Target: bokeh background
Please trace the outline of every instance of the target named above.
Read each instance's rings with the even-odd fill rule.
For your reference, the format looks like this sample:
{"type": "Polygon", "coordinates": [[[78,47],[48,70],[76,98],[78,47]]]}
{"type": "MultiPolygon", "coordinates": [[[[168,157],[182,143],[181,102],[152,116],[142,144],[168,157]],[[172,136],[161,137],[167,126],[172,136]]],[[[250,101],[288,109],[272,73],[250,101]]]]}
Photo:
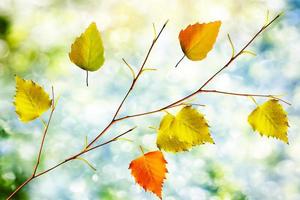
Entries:
{"type": "MultiPolygon", "coordinates": [[[[300,55],[300,0],[226,0],[163,0],[142,1],[138,0],[0,0],[0,199],[5,199],[9,193],[30,175],[35,161],[41,137],[43,126],[40,120],[24,124],[17,119],[12,101],[15,91],[14,74],[33,80],[42,85],[50,93],[53,84],[56,95],[60,97],[46,141],[40,170],[50,167],[67,157],[81,150],[86,136],[91,140],[109,121],[130,84],[132,76],[120,58],[125,58],[134,68],[138,69],[153,38],[152,22],[159,29],[168,18],[169,23],[154,49],[146,66],[158,70],[143,74],[134,91],[122,109],[121,115],[131,114],[158,108],[188,94],[196,89],[229,59],[231,50],[225,34],[230,33],[237,50],[243,46],[264,23],[267,9],[271,17],[280,12],[284,12],[284,16],[259,37],[248,49],[257,53],[256,57],[248,55],[241,56],[231,67],[215,79],[207,88],[229,91],[274,94],[282,94],[283,98],[291,102],[292,106],[283,105],[289,114],[290,129],[288,133],[290,144],[287,145],[275,139],[268,139],[253,132],[247,122],[247,116],[255,106],[249,98],[206,94],[198,95],[193,102],[207,105],[198,109],[207,116],[216,145],[200,145],[185,153],[173,154],[165,153],[169,170],[163,191],[163,196],[165,200],[236,199],[278,199],[293,200],[300,199],[300,115],[300,55]],[[69,61],[68,54],[72,42],[92,21],[96,22],[102,33],[105,49],[106,63],[100,70],[90,74],[90,87],[85,87],[85,73],[69,61]],[[184,61],[175,70],[174,65],[182,55],[178,40],[179,31],[190,23],[212,21],[218,19],[223,22],[215,47],[205,60],[198,62],[184,61]]],[[[100,141],[104,141],[134,126],[139,126],[136,130],[128,135],[135,143],[120,141],[91,152],[84,156],[98,169],[95,173],[81,161],[73,161],[35,180],[18,193],[15,199],[50,200],[95,200],[129,200],[156,199],[154,195],[144,192],[134,181],[128,169],[130,161],[141,154],[138,148],[139,143],[151,150],[157,149],[155,145],[156,132],[148,126],[158,127],[160,119],[165,113],[158,113],[153,115],[127,120],[113,127],[100,141]]],[[[47,119],[49,112],[41,117],[47,119]]],[[[260,103],[266,99],[256,99],[260,103]]],[[[168,112],[176,113],[176,108],[168,112]]]]}

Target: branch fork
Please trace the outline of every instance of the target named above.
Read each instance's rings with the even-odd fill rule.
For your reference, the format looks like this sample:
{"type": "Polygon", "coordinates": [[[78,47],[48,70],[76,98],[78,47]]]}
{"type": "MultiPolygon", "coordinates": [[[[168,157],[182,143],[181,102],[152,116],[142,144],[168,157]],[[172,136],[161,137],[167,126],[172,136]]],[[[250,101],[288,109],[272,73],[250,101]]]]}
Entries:
{"type": "MultiPolygon", "coordinates": [[[[214,74],[198,89],[192,93],[186,96],[158,109],[126,116],[124,117],[117,117],[124,103],[131,92],[134,88],[140,76],[144,70],[145,65],[153,48],[167,24],[168,19],[164,24],[156,36],[156,30],[154,25],[153,27],[155,36],[137,74],[136,75],[134,71],[130,65],[123,58],[123,60],[126,65],[130,70],[133,78],[130,86],[127,92],[118,107],[109,124],[90,142],[86,144],[84,149],[78,153],[66,159],[50,168],[38,173],[37,170],[39,165],[46,136],[55,108],[54,95],[54,91],[52,86],[52,107],[48,121],[46,124],[42,138],[42,141],[39,150],[37,161],[34,167],[32,175],[17,188],[7,199],[7,200],[11,199],[17,192],[29,183],[34,179],[39,177],[47,173],[72,160],[79,159],[85,162],[87,161],[81,156],[88,152],[106,145],[118,140],[121,137],[133,131],[136,127],[130,129],[103,143],[96,145],[95,144],[109,129],[111,127],[118,122],[131,118],[148,115],[166,110],[177,106],[186,105],[185,101],[189,99],[197,94],[202,93],[213,93],[229,95],[237,96],[256,97],[273,98],[281,101],[290,105],[291,104],[281,99],[275,97],[275,95],[249,94],[241,93],[237,93],[215,90],[208,90],[204,89],[214,78],[228,67],[235,60],[242,54],[246,52],[246,49],[257,37],[259,35],[276,20],[280,17],[280,14],[274,18],[264,25],[250,40],[238,53],[236,53],[229,35],[228,36],[232,49],[232,55],[228,62],[214,74]]],[[[175,67],[183,60],[185,56],[183,56],[180,60],[175,67]]],[[[88,166],[90,164],[87,162],[88,166]]],[[[92,168],[94,166],[89,166],[92,168]]]]}

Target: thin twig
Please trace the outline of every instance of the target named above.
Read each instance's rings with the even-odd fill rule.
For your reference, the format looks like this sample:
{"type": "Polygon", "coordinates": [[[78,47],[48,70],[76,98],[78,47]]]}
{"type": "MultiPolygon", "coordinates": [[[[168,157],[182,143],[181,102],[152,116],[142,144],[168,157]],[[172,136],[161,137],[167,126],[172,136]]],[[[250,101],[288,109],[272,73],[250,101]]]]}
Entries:
{"type": "Polygon", "coordinates": [[[47,134],[50,123],[51,120],[55,109],[51,109],[51,111],[49,119],[45,128],[44,131],[41,144],[40,145],[38,156],[36,164],[34,168],[33,175],[34,177],[35,175],[40,162],[42,152],[44,144],[45,139],[47,134]]]}
{"type": "Polygon", "coordinates": [[[118,141],[116,140],[121,137],[134,130],[135,129],[137,128],[135,127],[132,128],[121,134],[108,141],[101,144],[95,146],[86,150],[85,153],[98,148],[108,144],[114,141],[118,141]]]}
{"type": "Polygon", "coordinates": [[[290,105],[292,104],[284,100],[277,97],[275,97],[279,95],[274,95],[260,94],[256,94],[242,93],[238,93],[230,92],[215,90],[201,90],[201,92],[206,93],[218,93],[228,95],[238,96],[251,97],[259,97],[272,98],[280,101],[288,105],[290,105]]]}
{"type": "Polygon", "coordinates": [[[145,65],[154,46],[168,22],[168,20],[167,20],[162,27],[159,33],[156,38],[152,41],[151,45],[141,66],[136,76],[133,80],[130,87],[118,107],[111,121],[94,139],[87,145],[87,149],[91,147],[109,128],[116,122],[116,118],[124,103],[129,95],[133,89],[142,72],[145,65]]]}
{"type": "Polygon", "coordinates": [[[241,53],[244,54],[248,54],[254,56],[256,56],[256,53],[253,52],[248,50],[245,50],[241,53]]]}
{"type": "Polygon", "coordinates": [[[86,164],[87,164],[87,166],[91,168],[93,171],[97,171],[97,170],[89,161],[84,158],[78,156],[77,158],[76,156],[76,159],[82,161],[86,164]]]}
{"type": "Polygon", "coordinates": [[[12,192],[14,193],[11,193],[9,197],[8,196],[6,200],[10,200],[17,192],[25,186],[31,181],[34,179],[32,176],[30,177],[25,181],[18,187],[12,192]]]}
{"type": "Polygon", "coordinates": [[[115,141],[117,141],[117,139],[129,133],[135,129],[137,127],[134,127],[132,128],[121,134],[120,134],[113,138],[105,142],[88,149],[85,150],[75,155],[68,158],[52,167],[44,171],[37,174],[36,174],[35,178],[36,178],[51,171],[60,166],[70,161],[75,159],[79,156],[91,151],[92,150],[99,148],[115,141]]]}
{"type": "Polygon", "coordinates": [[[234,57],[230,58],[228,62],[220,69],[207,80],[199,89],[188,95],[172,103],[158,109],[157,109],[150,111],[136,114],[130,115],[116,119],[117,121],[121,121],[125,119],[141,116],[142,116],[155,113],[160,112],[167,109],[172,107],[196,95],[197,94],[201,93],[203,88],[209,84],[213,79],[230,65],[235,59],[239,57],[242,53],[257,37],[260,33],[261,33],[268,27],[276,20],[282,15],[280,14],[277,15],[277,16],[272,19],[269,23],[261,28],[250,40],[234,57]]]}
{"type": "Polygon", "coordinates": [[[125,64],[129,69],[132,75],[133,79],[137,78],[136,77],[135,73],[133,69],[123,57],[122,59],[125,64]]]}
{"type": "Polygon", "coordinates": [[[14,191],[7,199],[8,200],[12,198],[17,192],[30,182],[36,177],[36,173],[39,165],[45,140],[48,130],[55,108],[54,103],[54,90],[52,85],[52,99],[51,112],[47,123],[44,130],[41,143],[40,145],[38,154],[36,163],[34,167],[32,175],[27,179],[16,189],[14,191]]]}
{"type": "Polygon", "coordinates": [[[47,134],[50,123],[55,109],[54,102],[54,90],[52,86],[52,101],[51,112],[46,126],[43,133],[42,139],[39,150],[37,161],[35,166],[34,169],[32,176],[34,177],[35,175],[40,162],[42,152],[44,144],[45,139],[47,134]]]}
{"type": "Polygon", "coordinates": [[[228,32],[227,36],[232,50],[232,53],[231,57],[234,57],[235,53],[235,48],[231,38],[228,32]]]}
{"type": "Polygon", "coordinates": [[[8,200],[12,198],[17,192],[31,181],[36,178],[43,175],[70,161],[75,159],[79,156],[84,154],[92,150],[100,147],[110,143],[114,141],[118,138],[124,135],[133,130],[133,128],[120,135],[108,141],[98,145],[91,147],[110,127],[116,122],[135,117],[147,115],[163,111],[170,108],[177,106],[186,100],[199,93],[203,92],[203,88],[207,85],[219,74],[231,64],[236,58],[240,56],[245,49],[251,44],[256,37],[268,27],[277,19],[280,17],[280,13],[267,24],[261,28],[243,48],[233,57],[219,70],[208,79],[199,89],[192,93],[168,105],[155,110],[150,111],[127,116],[123,117],[117,118],[117,116],[126,99],[133,88],[141,73],[142,73],[143,69],[153,47],[167,23],[165,23],[158,35],[153,41],[141,67],[136,77],[133,81],[128,91],[116,111],[112,120],[95,138],[95,139],[90,142],[84,150],[68,158],[52,167],[29,178],[16,189],[7,199],[8,200]]]}
{"type": "Polygon", "coordinates": [[[123,136],[134,130],[137,127],[134,127],[119,135],[108,141],[93,147],[87,150],[80,152],[80,153],[70,157],[71,158],[65,159],[65,160],[46,170],[39,173],[36,173],[35,176],[32,176],[27,179],[16,189],[14,191],[6,200],[9,200],[21,189],[34,179],[35,179],[49,172],[66,163],[77,158],[78,158],[78,156],[82,155],[92,150],[106,145],[112,142],[117,141],[118,138],[123,136]]]}

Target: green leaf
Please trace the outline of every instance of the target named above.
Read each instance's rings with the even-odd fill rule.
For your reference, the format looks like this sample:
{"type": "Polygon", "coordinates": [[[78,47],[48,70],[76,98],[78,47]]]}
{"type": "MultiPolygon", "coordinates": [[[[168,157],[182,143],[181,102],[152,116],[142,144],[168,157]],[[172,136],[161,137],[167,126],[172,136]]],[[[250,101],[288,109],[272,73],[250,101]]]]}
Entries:
{"type": "Polygon", "coordinates": [[[103,65],[104,61],[104,49],[100,33],[97,28],[96,24],[93,21],[81,36],[77,38],[71,47],[71,52],[69,53],[69,57],[71,61],[79,67],[85,70],[90,71],[95,71],[97,70],[103,65]]]}

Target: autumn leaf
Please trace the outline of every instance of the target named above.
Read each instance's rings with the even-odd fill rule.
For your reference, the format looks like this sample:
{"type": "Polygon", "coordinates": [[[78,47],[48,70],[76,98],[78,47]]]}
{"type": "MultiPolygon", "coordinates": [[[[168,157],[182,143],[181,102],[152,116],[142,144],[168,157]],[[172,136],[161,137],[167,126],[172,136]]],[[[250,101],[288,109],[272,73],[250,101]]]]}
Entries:
{"type": "Polygon", "coordinates": [[[190,106],[186,106],[178,112],[176,116],[174,116],[171,114],[166,114],[161,121],[158,131],[157,141],[156,142],[159,149],[166,151],[173,152],[177,152],[189,150],[191,148],[196,145],[207,143],[214,143],[214,142],[210,135],[209,128],[206,120],[203,115],[195,109],[190,106]]]}
{"type": "Polygon", "coordinates": [[[288,144],[288,139],[287,132],[289,124],[288,123],[287,113],[279,103],[278,100],[272,99],[259,106],[248,116],[248,121],[254,131],[257,131],[262,135],[270,137],[274,137],[283,141],[288,144]]]}
{"type": "Polygon", "coordinates": [[[18,115],[21,121],[26,122],[28,122],[37,118],[50,108],[51,104],[51,100],[49,99],[49,95],[45,92],[43,88],[34,82],[30,80],[25,80],[17,76],[15,77],[16,83],[16,93],[14,102],[16,110],[16,112],[18,115]]]}
{"type": "Polygon", "coordinates": [[[200,24],[198,23],[191,25],[187,26],[187,28],[181,31],[179,35],[179,39],[182,50],[187,57],[191,60],[196,61],[204,59],[207,55],[208,52],[212,49],[215,42],[221,25],[221,21],[217,21],[213,22],[200,24]]]}
{"type": "Polygon", "coordinates": [[[95,71],[97,70],[103,65],[104,61],[104,48],[102,42],[101,36],[99,32],[95,23],[91,23],[84,33],[82,33],[80,37],[76,38],[75,42],[73,43],[71,47],[71,51],[69,54],[70,60],[79,67],[85,70],[90,71],[95,71]]]}
{"type": "Polygon", "coordinates": [[[147,191],[150,191],[157,195],[161,200],[162,198],[162,188],[164,180],[166,176],[167,171],[166,166],[167,163],[161,151],[153,151],[145,154],[144,155],[137,158],[130,163],[129,168],[130,170],[131,168],[131,173],[137,183],[147,191]]]}

